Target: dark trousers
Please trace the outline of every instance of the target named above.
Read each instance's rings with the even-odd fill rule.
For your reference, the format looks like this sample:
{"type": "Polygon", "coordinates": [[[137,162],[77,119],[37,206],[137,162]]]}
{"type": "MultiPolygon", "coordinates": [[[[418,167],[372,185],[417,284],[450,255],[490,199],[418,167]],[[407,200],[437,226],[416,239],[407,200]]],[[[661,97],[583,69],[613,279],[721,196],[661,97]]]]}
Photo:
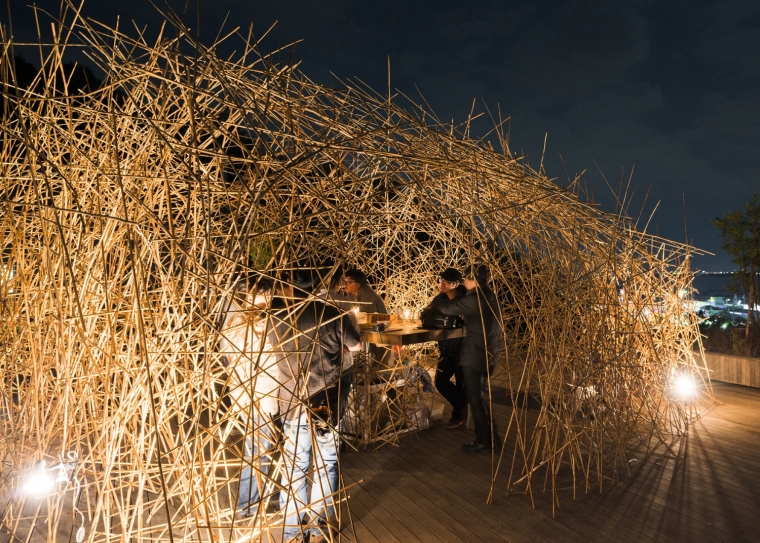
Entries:
{"type": "Polygon", "coordinates": [[[319,412],[319,408],[327,407],[330,417],[329,424],[336,428],[344,416],[349,393],[354,379],[353,367],[342,374],[338,383],[330,388],[323,390],[317,393],[308,400],[311,408],[319,412]]]}
{"type": "Polygon", "coordinates": [[[486,445],[491,446],[492,430],[492,421],[491,417],[488,393],[488,374],[485,367],[471,366],[461,366],[464,378],[465,394],[472,416],[475,428],[476,442],[486,445]]]}
{"type": "Polygon", "coordinates": [[[462,410],[466,403],[466,399],[464,393],[464,378],[462,372],[462,367],[458,365],[458,360],[455,358],[441,358],[438,364],[435,376],[435,386],[437,390],[452,406],[452,418],[458,419],[462,419],[462,410]],[[451,383],[452,376],[454,376],[456,384],[451,383]]]}

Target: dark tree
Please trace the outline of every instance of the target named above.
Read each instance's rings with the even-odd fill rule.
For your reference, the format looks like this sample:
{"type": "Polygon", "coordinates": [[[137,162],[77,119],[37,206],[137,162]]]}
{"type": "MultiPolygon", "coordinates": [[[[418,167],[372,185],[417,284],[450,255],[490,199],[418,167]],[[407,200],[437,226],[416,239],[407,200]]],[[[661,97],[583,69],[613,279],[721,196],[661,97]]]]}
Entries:
{"type": "Polygon", "coordinates": [[[760,204],[756,193],[745,205],[745,210],[727,212],[720,218],[713,219],[713,223],[720,232],[723,242],[722,248],[733,257],[732,261],[739,266],[738,275],[743,290],[748,302],[747,329],[748,334],[752,324],[756,321],[754,309],[758,290],[758,283],[757,272],[760,267],[760,204]]]}

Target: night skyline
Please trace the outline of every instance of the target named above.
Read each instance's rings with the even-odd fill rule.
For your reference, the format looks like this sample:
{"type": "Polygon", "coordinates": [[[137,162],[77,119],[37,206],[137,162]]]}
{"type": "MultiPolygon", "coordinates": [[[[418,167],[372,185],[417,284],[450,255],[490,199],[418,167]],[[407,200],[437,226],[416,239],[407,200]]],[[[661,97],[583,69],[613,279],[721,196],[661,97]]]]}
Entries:
{"type": "MultiPolygon", "coordinates": [[[[647,231],[677,241],[687,240],[717,256],[696,257],[692,265],[709,271],[734,269],[709,219],[740,208],[759,186],[757,145],[760,141],[760,116],[755,105],[760,91],[760,5],[748,2],[733,3],[730,10],[714,1],[668,4],[642,1],[614,7],[601,2],[573,2],[557,8],[548,2],[480,2],[472,6],[453,2],[377,3],[291,1],[272,4],[237,0],[200,1],[200,37],[207,44],[239,25],[243,34],[251,21],[258,37],[277,21],[260,46],[265,52],[301,39],[295,49],[283,53],[283,62],[292,57],[307,76],[320,84],[339,85],[335,78],[359,78],[380,93],[387,93],[388,60],[390,56],[392,88],[419,102],[418,89],[442,121],[464,122],[476,98],[475,111],[510,116],[510,149],[514,155],[526,154],[528,163],[537,169],[547,134],[544,164],[547,175],[561,185],[580,170],[605,211],[613,211],[613,200],[599,169],[613,188],[627,182],[633,168],[631,187],[636,191],[627,210],[643,227],[660,201],[647,231]]],[[[148,0],[138,0],[128,3],[85,1],[84,15],[111,25],[120,14],[122,29],[131,18],[155,32],[162,18],[148,0]]],[[[14,39],[25,43],[37,40],[31,10],[21,1],[11,5],[14,39]]],[[[197,32],[198,2],[191,1],[184,20],[197,32]]],[[[493,125],[486,115],[472,126],[473,136],[485,134],[493,125]]],[[[22,48],[16,51],[38,66],[37,50],[22,48]]],[[[57,15],[59,0],[37,2],[38,6],[57,15]]],[[[168,2],[181,15],[185,0],[168,2]]],[[[3,10],[0,21],[7,26],[8,10],[3,10]]],[[[42,24],[44,38],[50,36],[49,24],[42,24]]]]}

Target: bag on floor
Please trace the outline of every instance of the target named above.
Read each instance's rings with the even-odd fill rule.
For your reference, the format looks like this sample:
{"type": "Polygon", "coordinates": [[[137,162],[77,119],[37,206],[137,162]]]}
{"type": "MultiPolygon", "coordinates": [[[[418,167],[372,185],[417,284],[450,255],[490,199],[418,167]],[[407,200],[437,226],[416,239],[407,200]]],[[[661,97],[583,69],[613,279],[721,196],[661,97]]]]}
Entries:
{"type": "Polygon", "coordinates": [[[423,403],[419,403],[415,406],[412,406],[407,409],[408,426],[413,429],[428,429],[432,425],[431,414],[429,407],[423,403]]]}

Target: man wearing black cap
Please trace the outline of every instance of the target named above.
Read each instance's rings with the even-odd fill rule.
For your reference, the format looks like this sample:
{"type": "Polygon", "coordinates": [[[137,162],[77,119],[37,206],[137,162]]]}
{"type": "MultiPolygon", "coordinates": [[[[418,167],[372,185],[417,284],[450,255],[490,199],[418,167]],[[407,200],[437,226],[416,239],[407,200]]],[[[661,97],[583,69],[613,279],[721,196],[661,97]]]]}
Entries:
{"type": "Polygon", "coordinates": [[[467,291],[467,295],[452,300],[436,298],[431,306],[446,315],[461,315],[465,318],[466,329],[459,360],[464,378],[466,396],[475,427],[476,441],[461,446],[463,450],[469,452],[479,452],[493,449],[495,439],[487,394],[488,376],[493,369],[501,344],[502,325],[501,315],[495,295],[487,285],[488,271],[485,266],[471,266],[465,274],[463,282],[467,291]]]}
{"type": "MultiPolygon", "coordinates": [[[[440,357],[435,374],[435,386],[438,391],[452,406],[452,415],[445,427],[451,429],[456,428],[462,425],[466,417],[467,402],[464,393],[464,379],[459,362],[459,357],[463,339],[459,338],[438,340],[438,345],[440,357]],[[455,377],[455,384],[450,380],[455,377]]],[[[465,295],[467,291],[462,284],[462,274],[454,268],[447,268],[440,274],[439,289],[440,293],[431,301],[431,306],[438,300],[443,303],[465,295]]]]}

